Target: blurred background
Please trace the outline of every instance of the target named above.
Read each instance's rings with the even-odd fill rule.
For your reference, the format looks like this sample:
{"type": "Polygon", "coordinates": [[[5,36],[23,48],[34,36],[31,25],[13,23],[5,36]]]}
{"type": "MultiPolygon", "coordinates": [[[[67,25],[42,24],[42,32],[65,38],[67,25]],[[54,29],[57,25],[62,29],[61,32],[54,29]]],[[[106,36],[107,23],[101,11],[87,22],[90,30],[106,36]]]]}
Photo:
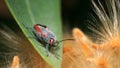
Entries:
{"type": "Polygon", "coordinates": [[[63,26],[64,28],[63,27],[64,31],[63,29],[64,32],[62,33],[71,32],[71,29],[75,28],[73,27],[78,27],[85,31],[86,29],[86,24],[87,26],[86,22],[87,23],[86,21],[88,17],[89,14],[92,13],[91,2],[91,0],[62,0],[62,5],[61,6],[62,10],[61,8],[62,12],[62,15],[61,13],[62,17],[63,26]],[[66,31],[66,26],[68,28],[66,31]],[[68,31],[69,28],[70,31],[68,31]]]}

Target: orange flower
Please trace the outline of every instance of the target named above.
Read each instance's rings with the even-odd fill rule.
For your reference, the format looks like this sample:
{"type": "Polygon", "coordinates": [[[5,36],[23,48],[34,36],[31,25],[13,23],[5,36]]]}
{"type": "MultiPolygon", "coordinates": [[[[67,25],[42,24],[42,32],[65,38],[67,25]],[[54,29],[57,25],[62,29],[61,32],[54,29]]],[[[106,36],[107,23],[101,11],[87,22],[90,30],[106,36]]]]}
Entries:
{"type": "Polygon", "coordinates": [[[10,68],[19,68],[19,57],[18,56],[14,56],[12,63],[10,68]]]}

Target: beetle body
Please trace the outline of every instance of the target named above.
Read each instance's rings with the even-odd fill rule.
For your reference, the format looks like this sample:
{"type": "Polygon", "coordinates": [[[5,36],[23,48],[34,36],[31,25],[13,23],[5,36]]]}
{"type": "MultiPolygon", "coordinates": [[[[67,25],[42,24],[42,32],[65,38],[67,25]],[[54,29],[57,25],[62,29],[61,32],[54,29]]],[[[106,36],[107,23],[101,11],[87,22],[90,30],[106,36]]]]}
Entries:
{"type": "Polygon", "coordinates": [[[55,44],[57,41],[56,42],[56,37],[52,31],[51,31],[45,26],[39,24],[35,24],[33,28],[33,31],[36,36],[37,36],[38,40],[39,40],[46,43],[46,44],[50,44],[51,46],[55,44]]]}
{"type": "Polygon", "coordinates": [[[49,30],[46,26],[38,24],[35,24],[33,27],[33,32],[38,40],[42,43],[45,43],[43,44],[46,49],[47,55],[49,54],[48,51],[49,53],[49,48],[52,47],[56,47],[57,45],[56,44],[57,42],[56,37],[53,32],[49,30]]]}

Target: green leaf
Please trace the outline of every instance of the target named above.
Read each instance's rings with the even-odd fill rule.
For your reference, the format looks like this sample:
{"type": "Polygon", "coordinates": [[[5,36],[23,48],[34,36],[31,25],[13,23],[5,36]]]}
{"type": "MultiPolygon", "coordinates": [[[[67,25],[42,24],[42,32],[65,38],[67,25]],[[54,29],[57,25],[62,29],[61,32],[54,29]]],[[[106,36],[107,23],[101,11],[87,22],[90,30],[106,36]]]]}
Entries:
{"type": "Polygon", "coordinates": [[[55,57],[55,54],[51,52],[49,56],[46,56],[46,51],[45,47],[41,46],[43,45],[35,39],[31,38],[28,38],[29,37],[35,37],[32,31],[32,30],[27,29],[26,27],[33,28],[34,23],[35,24],[39,24],[46,25],[56,36],[58,40],[61,40],[62,39],[61,36],[62,35],[61,28],[60,10],[60,0],[6,0],[6,2],[10,10],[16,21],[22,30],[25,35],[28,39],[32,44],[33,46],[45,61],[49,64],[54,68],[61,68],[61,61],[62,57],[61,59],[62,53],[62,47],[59,43],[60,48],[55,52],[59,55],[59,59],[55,57]]]}

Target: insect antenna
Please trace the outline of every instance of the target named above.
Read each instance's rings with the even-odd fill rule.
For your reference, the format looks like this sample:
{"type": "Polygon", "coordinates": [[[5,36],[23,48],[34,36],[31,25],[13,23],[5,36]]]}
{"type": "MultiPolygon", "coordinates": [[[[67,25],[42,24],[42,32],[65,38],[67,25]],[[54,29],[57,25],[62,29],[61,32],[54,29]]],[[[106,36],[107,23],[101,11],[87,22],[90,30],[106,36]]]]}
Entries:
{"type": "Polygon", "coordinates": [[[67,41],[74,41],[76,39],[64,39],[56,42],[57,46],[60,42],[67,41]]]}
{"type": "Polygon", "coordinates": [[[74,41],[76,39],[65,39],[58,41],[58,43],[65,41],[74,41]]]}

